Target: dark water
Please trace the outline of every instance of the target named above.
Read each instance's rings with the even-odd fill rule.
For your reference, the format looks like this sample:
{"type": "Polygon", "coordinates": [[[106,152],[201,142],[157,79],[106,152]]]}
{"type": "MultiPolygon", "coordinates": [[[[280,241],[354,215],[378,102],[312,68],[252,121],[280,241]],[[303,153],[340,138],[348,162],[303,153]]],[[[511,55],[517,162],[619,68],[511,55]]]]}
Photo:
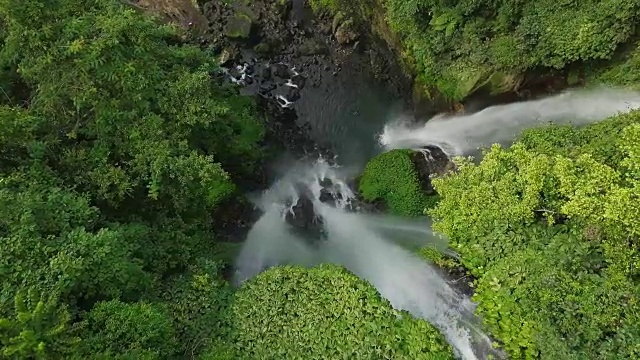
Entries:
{"type": "Polygon", "coordinates": [[[298,113],[300,123],[309,123],[310,136],[319,143],[329,145],[337,155],[339,164],[355,166],[363,166],[367,160],[382,151],[376,136],[382,132],[385,124],[403,110],[403,100],[393,96],[392,92],[370,75],[352,67],[348,63],[343,65],[342,70],[335,75],[324,76],[319,87],[307,87],[300,99],[296,102],[295,107],[298,113]]]}

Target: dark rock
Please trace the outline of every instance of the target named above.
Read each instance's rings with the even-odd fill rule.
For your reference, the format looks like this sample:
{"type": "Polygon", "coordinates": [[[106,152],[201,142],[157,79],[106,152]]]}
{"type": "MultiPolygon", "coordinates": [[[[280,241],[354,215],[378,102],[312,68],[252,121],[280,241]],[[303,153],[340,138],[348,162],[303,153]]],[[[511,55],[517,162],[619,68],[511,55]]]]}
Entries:
{"type": "Polygon", "coordinates": [[[292,77],[291,80],[297,87],[298,85],[298,89],[301,90],[303,89],[306,83],[306,79],[304,76],[300,75],[296,75],[292,77]]]}
{"type": "Polygon", "coordinates": [[[234,39],[245,39],[249,38],[251,32],[252,22],[250,17],[243,13],[238,13],[230,18],[225,28],[224,32],[227,37],[234,39]]]}
{"type": "Polygon", "coordinates": [[[290,87],[286,97],[289,101],[296,101],[300,99],[300,91],[298,88],[290,87]]]}
{"type": "Polygon", "coordinates": [[[455,166],[443,150],[436,146],[427,146],[415,152],[411,155],[411,159],[418,172],[422,189],[428,195],[433,195],[436,193],[431,182],[431,176],[439,176],[444,174],[449,171],[454,170],[455,166]]]}
{"type": "Polygon", "coordinates": [[[279,63],[277,64],[272,64],[271,67],[271,71],[273,75],[280,78],[285,79],[289,77],[289,71],[288,67],[284,64],[279,63]]]}
{"type": "Polygon", "coordinates": [[[320,41],[315,39],[307,39],[303,41],[303,42],[297,50],[297,53],[302,56],[308,56],[324,54],[328,53],[328,49],[326,45],[320,41]]]}
{"type": "Polygon", "coordinates": [[[254,46],[254,50],[257,54],[265,56],[271,54],[273,49],[269,43],[265,41],[264,41],[254,46]]]}
{"type": "Polygon", "coordinates": [[[319,201],[323,202],[321,203],[326,203],[332,205],[334,205],[336,200],[333,195],[330,191],[324,188],[320,191],[320,194],[319,201]]]}
{"type": "Polygon", "coordinates": [[[288,18],[293,6],[293,1],[291,0],[276,0],[276,9],[275,13],[280,14],[281,19],[284,20],[288,18]]]}
{"type": "Polygon", "coordinates": [[[303,191],[300,195],[295,205],[291,207],[289,211],[285,215],[285,219],[292,229],[295,232],[302,236],[312,244],[323,238],[325,234],[323,226],[324,224],[322,217],[316,214],[313,202],[307,194],[303,191]]]}
{"type": "Polygon", "coordinates": [[[264,67],[260,72],[260,76],[263,80],[267,80],[271,79],[271,71],[269,67],[264,67]]]}
{"type": "Polygon", "coordinates": [[[252,225],[258,220],[261,215],[261,211],[244,198],[230,197],[216,207],[215,211],[212,215],[213,226],[215,227],[217,240],[227,242],[243,242],[252,225]]]}

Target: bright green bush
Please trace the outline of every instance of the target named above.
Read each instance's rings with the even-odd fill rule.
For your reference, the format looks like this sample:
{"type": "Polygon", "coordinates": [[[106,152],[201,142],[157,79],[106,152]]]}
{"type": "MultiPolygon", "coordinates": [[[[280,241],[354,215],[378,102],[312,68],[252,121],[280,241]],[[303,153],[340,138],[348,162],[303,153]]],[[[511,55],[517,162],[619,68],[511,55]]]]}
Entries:
{"type": "Polygon", "coordinates": [[[529,130],[509,149],[493,146],[478,165],[464,159],[457,159],[459,172],[432,181],[442,199],[431,213],[434,217],[434,229],[449,236],[462,261],[478,278],[475,300],[479,302],[477,311],[493,335],[502,341],[512,359],[617,359],[638,357],[640,336],[636,324],[640,311],[639,256],[640,238],[640,174],[638,163],[640,152],[640,112],[630,112],[581,129],[553,126],[529,130]]]}
{"type": "Polygon", "coordinates": [[[384,200],[390,211],[395,214],[413,216],[421,215],[425,207],[426,197],[423,193],[418,175],[410,156],[412,150],[393,150],[374,157],[368,162],[359,183],[359,190],[364,199],[368,201],[384,200]]]}
{"type": "Polygon", "coordinates": [[[144,359],[180,357],[197,357],[200,351],[219,341],[220,330],[205,322],[217,322],[228,288],[218,284],[219,273],[209,272],[207,259],[215,256],[216,248],[212,212],[222,204],[231,203],[238,192],[232,179],[250,177],[261,160],[263,131],[252,99],[239,96],[238,90],[211,79],[218,70],[216,58],[199,46],[183,44],[181,32],[119,0],[40,0],[26,1],[0,1],[0,209],[0,317],[2,321],[2,349],[12,358],[61,358],[144,359]],[[58,294],[55,310],[45,302],[27,303],[17,318],[13,298],[28,288],[43,294],[58,294]],[[84,351],[78,354],[70,343],[67,351],[60,350],[67,327],[75,327],[84,317],[88,326],[79,333],[84,351]],[[207,336],[201,345],[195,345],[200,335],[207,336]],[[190,284],[199,280],[201,287],[193,289],[190,284]]]}
{"type": "Polygon", "coordinates": [[[375,359],[382,358],[405,359],[453,359],[451,349],[437,330],[425,321],[411,318],[408,314],[393,310],[389,303],[381,297],[371,285],[348,272],[343,268],[332,265],[322,265],[316,268],[308,269],[297,267],[276,267],[261,274],[243,285],[237,293],[231,308],[233,323],[233,342],[243,358],[276,359],[308,359],[312,358],[335,359],[375,359]]]}

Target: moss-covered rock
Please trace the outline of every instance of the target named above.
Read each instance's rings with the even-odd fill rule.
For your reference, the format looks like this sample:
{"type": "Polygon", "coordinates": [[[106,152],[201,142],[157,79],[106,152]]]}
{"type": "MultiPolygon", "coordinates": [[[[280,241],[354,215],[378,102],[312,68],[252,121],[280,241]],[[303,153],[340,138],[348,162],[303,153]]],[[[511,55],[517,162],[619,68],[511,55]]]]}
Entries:
{"type": "Polygon", "coordinates": [[[238,13],[230,18],[225,28],[224,32],[227,37],[237,39],[245,39],[249,37],[251,30],[252,25],[252,21],[250,17],[246,14],[242,13],[238,13]]]}

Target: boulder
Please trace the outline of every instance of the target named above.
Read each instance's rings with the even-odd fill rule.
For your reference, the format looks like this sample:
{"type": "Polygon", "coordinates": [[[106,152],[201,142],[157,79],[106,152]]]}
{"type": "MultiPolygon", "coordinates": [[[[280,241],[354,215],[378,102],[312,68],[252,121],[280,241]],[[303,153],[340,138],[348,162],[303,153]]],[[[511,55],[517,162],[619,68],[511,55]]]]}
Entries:
{"type": "Polygon", "coordinates": [[[224,33],[227,37],[234,39],[245,39],[249,38],[251,32],[252,22],[250,17],[243,13],[238,13],[231,17],[228,22],[225,28],[224,33]]]}
{"type": "Polygon", "coordinates": [[[300,194],[298,199],[285,215],[285,219],[287,223],[292,229],[296,233],[305,239],[308,243],[312,245],[325,238],[324,222],[321,216],[316,214],[314,205],[309,195],[304,192],[300,194]]]}
{"type": "Polygon", "coordinates": [[[423,191],[428,195],[435,195],[436,193],[431,182],[431,176],[440,176],[450,171],[455,170],[455,166],[448,156],[440,147],[434,146],[426,146],[421,149],[416,151],[411,154],[411,159],[417,171],[423,191]]]}

